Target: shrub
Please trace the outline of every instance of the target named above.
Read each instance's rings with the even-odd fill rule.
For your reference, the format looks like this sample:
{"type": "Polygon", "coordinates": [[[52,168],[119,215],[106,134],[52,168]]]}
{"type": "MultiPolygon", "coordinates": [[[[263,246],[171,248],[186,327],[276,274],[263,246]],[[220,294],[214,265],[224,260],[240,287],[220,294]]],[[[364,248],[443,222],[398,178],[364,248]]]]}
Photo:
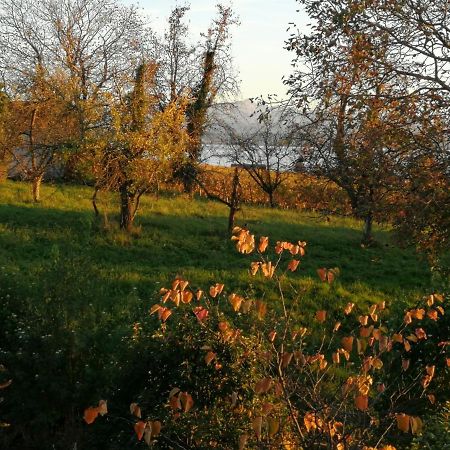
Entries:
{"type": "MultiPolygon", "coordinates": [[[[340,308],[318,306],[316,311],[304,311],[301,295],[290,283],[290,273],[296,271],[305,253],[306,242],[277,242],[270,257],[267,237],[261,237],[258,244],[248,230],[235,227],[233,239],[239,252],[243,254],[257,253],[259,259],[250,263],[250,274],[270,282],[278,291],[278,300],[255,299],[245,293],[227,292],[223,284],[217,283],[204,292],[190,288],[186,280],[177,277],[170,288],[161,289],[161,300],[150,308],[150,313],[159,323],[159,331],[151,333],[150,324],[136,326],[133,338],[136,354],[147,358],[132,379],[134,391],[128,420],[133,423],[138,439],[161,448],[319,448],[348,449],[393,448],[389,443],[404,446],[421,433],[424,425],[421,416],[438,409],[445,396],[449,373],[448,342],[441,340],[448,328],[444,314],[445,296],[433,293],[421,303],[404,311],[403,318],[392,317],[388,305],[382,302],[360,309],[352,303],[340,308]]],[[[338,268],[319,268],[317,273],[322,282],[332,286],[339,275],[338,268]]]]}

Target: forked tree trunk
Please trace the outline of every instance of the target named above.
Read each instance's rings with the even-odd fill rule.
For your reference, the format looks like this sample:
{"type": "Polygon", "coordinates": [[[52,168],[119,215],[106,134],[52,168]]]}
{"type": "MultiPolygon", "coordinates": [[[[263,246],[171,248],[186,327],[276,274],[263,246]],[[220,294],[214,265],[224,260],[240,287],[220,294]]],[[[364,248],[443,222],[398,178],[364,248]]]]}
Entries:
{"type": "Polygon", "coordinates": [[[43,174],[37,176],[32,179],[32,191],[33,201],[35,202],[39,202],[40,200],[40,189],[43,177],[43,174]]]}

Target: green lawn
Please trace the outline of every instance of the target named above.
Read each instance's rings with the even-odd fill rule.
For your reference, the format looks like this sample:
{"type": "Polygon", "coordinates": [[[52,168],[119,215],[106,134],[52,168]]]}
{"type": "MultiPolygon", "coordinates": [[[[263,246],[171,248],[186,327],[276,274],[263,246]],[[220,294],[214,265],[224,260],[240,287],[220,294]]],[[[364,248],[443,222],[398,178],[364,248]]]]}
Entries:
{"type": "MultiPolygon", "coordinates": [[[[148,320],[149,307],[158,301],[158,291],[178,275],[190,280],[192,287],[207,290],[212,283],[224,282],[227,292],[235,291],[257,298],[264,295],[266,300],[276,299],[275,290],[266,290],[260,277],[251,277],[247,271],[249,264],[256,257],[239,255],[226,234],[227,210],[223,205],[203,199],[193,200],[184,196],[165,195],[144,198],[134,235],[130,237],[117,229],[117,205],[115,197],[103,195],[101,205],[107,216],[95,221],[90,200],[92,188],[63,185],[43,185],[41,204],[30,203],[30,186],[24,183],[9,181],[0,185],[0,364],[5,364],[15,382],[8,390],[1,419],[13,422],[26,417],[27,433],[45,443],[44,448],[54,439],[55,421],[60,420],[79,428],[83,408],[96,398],[111,398],[126,367],[133,323],[148,320]]],[[[360,306],[386,299],[400,310],[432,290],[432,281],[427,267],[412,250],[397,248],[388,229],[376,228],[376,247],[364,249],[359,246],[361,224],[350,219],[332,217],[329,221],[315,214],[248,206],[239,214],[238,223],[247,225],[254,234],[270,236],[270,240],[307,240],[307,252],[298,271],[288,277],[300,297],[298,320],[307,320],[316,309],[332,310],[351,300],[360,306]],[[340,267],[341,275],[333,286],[321,283],[316,274],[317,267],[340,267]]]]}

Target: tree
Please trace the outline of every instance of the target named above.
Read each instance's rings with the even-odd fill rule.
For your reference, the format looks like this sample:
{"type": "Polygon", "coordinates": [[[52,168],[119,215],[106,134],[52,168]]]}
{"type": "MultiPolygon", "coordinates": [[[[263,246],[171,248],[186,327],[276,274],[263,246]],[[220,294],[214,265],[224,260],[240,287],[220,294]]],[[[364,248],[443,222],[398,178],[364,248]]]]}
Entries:
{"type": "MultiPolygon", "coordinates": [[[[91,134],[102,125],[103,96],[122,76],[131,73],[142,54],[146,32],[141,19],[135,7],[122,6],[115,0],[68,0],[63,2],[26,0],[1,0],[0,32],[0,40],[3,52],[0,56],[0,68],[8,88],[18,99],[27,100],[27,93],[35,75],[35,67],[40,66],[50,77],[60,72],[69,80],[61,91],[55,91],[67,105],[77,121],[76,137],[78,141],[78,146],[82,151],[91,134]]],[[[75,164],[76,156],[70,161],[75,164]]]]}
{"type": "Polygon", "coordinates": [[[6,128],[9,120],[9,116],[10,104],[9,99],[3,89],[0,89],[0,182],[6,179],[8,170],[9,160],[9,153],[7,152],[7,148],[8,140],[6,128]]]}
{"type": "Polygon", "coordinates": [[[43,67],[38,65],[29,91],[27,100],[18,100],[11,102],[8,120],[6,125],[7,133],[6,151],[12,160],[12,170],[19,174],[23,178],[32,182],[32,195],[35,202],[40,201],[40,186],[44,177],[57,161],[62,164],[62,154],[72,147],[77,127],[76,120],[68,106],[58,95],[58,91],[66,81],[61,77],[54,76],[50,77],[45,71],[43,67]]]}
{"type": "Polygon", "coordinates": [[[386,67],[398,74],[409,78],[414,84],[416,88],[422,91],[439,91],[447,97],[450,92],[450,79],[448,68],[450,61],[450,16],[448,1],[444,0],[404,0],[397,2],[368,2],[357,0],[346,2],[340,0],[325,3],[332,3],[335,10],[342,11],[340,22],[336,22],[336,26],[346,29],[348,33],[362,32],[381,35],[390,49],[390,56],[385,62],[386,67]]]}
{"type": "Polygon", "coordinates": [[[318,24],[309,35],[292,35],[288,48],[296,52],[297,71],[286,81],[293,97],[302,109],[303,124],[299,128],[299,139],[302,146],[301,158],[306,161],[306,167],[315,174],[325,176],[343,188],[347,193],[355,216],[364,219],[363,244],[371,243],[373,216],[383,217],[386,207],[386,199],[400,183],[405,161],[424,147],[424,138],[439,120],[436,108],[432,107],[431,98],[412,91],[407,77],[398,74],[390,69],[388,63],[392,49],[387,45],[382,35],[365,34],[361,31],[352,33],[338,26],[348,10],[336,4],[334,9],[326,9],[321,3],[305,1],[308,13],[318,24]]]}
{"type": "Polygon", "coordinates": [[[280,111],[273,111],[262,116],[256,129],[246,132],[237,130],[230,126],[225,130],[227,143],[225,153],[231,163],[244,169],[267,196],[271,207],[275,206],[275,200],[274,195],[277,189],[281,186],[288,176],[288,171],[293,169],[293,159],[294,134],[286,129],[283,117],[275,117],[280,111]]]}
{"type": "Polygon", "coordinates": [[[98,190],[118,190],[120,197],[120,228],[130,232],[138,209],[141,196],[148,191],[156,189],[159,183],[170,176],[172,165],[182,159],[189,138],[184,126],[186,100],[179,98],[171,103],[161,112],[157,106],[157,100],[151,93],[150,87],[155,83],[156,64],[143,62],[138,67],[129,91],[121,93],[118,100],[112,96],[110,103],[110,127],[96,144],[98,150],[94,169],[97,181],[93,201],[97,213],[96,197],[98,190]]]}
{"type": "Polygon", "coordinates": [[[217,8],[217,17],[203,37],[204,41],[193,45],[188,43],[188,27],[182,22],[190,7],[178,7],[173,10],[169,18],[169,27],[160,43],[156,39],[155,54],[155,60],[160,61],[155,89],[160,102],[161,109],[181,95],[188,95],[190,100],[186,110],[186,125],[190,138],[190,142],[186,150],[187,160],[180,166],[175,168],[175,175],[182,180],[186,191],[191,191],[196,173],[202,146],[201,140],[208,120],[207,112],[217,97],[232,92],[236,92],[236,77],[231,65],[230,44],[230,28],[238,23],[231,7],[226,7],[218,3],[217,8]]]}
{"type": "Polygon", "coordinates": [[[195,182],[208,198],[218,201],[229,208],[228,225],[228,233],[231,234],[235,224],[236,213],[240,210],[243,197],[243,192],[240,180],[241,171],[240,167],[235,166],[233,170],[221,168],[202,168],[196,175],[194,179],[195,182]]]}

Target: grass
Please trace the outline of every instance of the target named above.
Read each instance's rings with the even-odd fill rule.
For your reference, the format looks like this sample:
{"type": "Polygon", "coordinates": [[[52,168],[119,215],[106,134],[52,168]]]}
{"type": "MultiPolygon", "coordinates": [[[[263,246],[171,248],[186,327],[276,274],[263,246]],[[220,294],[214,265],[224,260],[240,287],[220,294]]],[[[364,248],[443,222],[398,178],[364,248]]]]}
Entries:
{"type": "MultiPolygon", "coordinates": [[[[64,420],[65,427],[79,427],[83,408],[100,398],[113,398],[121,375],[127,377],[131,348],[129,344],[135,322],[148,321],[148,309],[159,299],[158,292],[178,275],[190,280],[192,287],[206,289],[215,282],[225,282],[227,292],[235,291],[257,298],[276,299],[276,292],[267,288],[259,277],[250,277],[247,270],[254,256],[239,255],[226,234],[227,209],[218,203],[169,194],[144,198],[135,232],[130,236],[118,230],[116,215],[118,206],[115,195],[102,195],[101,208],[105,215],[99,220],[94,218],[91,202],[92,190],[88,187],[61,185],[44,185],[42,191],[42,203],[31,203],[30,186],[24,183],[9,181],[0,185],[0,363],[6,366],[15,382],[8,391],[0,419],[19,423],[26,417],[26,432],[22,433],[43,445],[29,448],[69,448],[69,444],[59,440],[55,434],[55,422],[64,420]]],[[[238,224],[246,224],[254,234],[270,236],[271,240],[307,241],[307,252],[298,271],[288,277],[300,296],[298,320],[308,321],[315,310],[324,308],[331,310],[351,301],[363,308],[369,303],[387,300],[400,309],[432,290],[433,284],[427,267],[411,249],[401,249],[392,242],[392,233],[388,228],[376,227],[377,246],[362,249],[359,244],[361,224],[348,218],[325,218],[311,213],[246,206],[238,218],[238,224]],[[321,283],[316,274],[317,267],[339,267],[341,271],[338,281],[331,286],[321,283]]]]}
{"type": "MultiPolygon", "coordinates": [[[[86,260],[85,266],[105,287],[111,301],[136,289],[141,297],[150,300],[161,283],[167,283],[176,275],[184,276],[198,285],[221,280],[233,284],[242,279],[242,273],[251,258],[239,256],[226,236],[226,208],[219,204],[205,200],[192,200],[182,196],[147,197],[143,202],[137,222],[137,232],[132,238],[119,231],[115,220],[116,206],[114,197],[109,197],[103,206],[108,216],[106,228],[95,221],[90,203],[91,189],[86,187],[56,185],[44,186],[42,203],[34,204],[29,201],[29,185],[17,182],[8,182],[0,185],[0,245],[3,250],[0,259],[3,274],[20,272],[24,285],[38,282],[39,275],[54,258],[86,260]]],[[[332,218],[329,222],[323,217],[295,211],[272,210],[260,207],[246,207],[237,222],[245,224],[257,235],[269,235],[272,242],[279,240],[304,240],[308,242],[308,250],[300,271],[294,278],[316,278],[315,271],[318,267],[337,267],[341,269],[340,286],[348,291],[396,297],[421,294],[430,288],[430,276],[425,263],[419,260],[412,250],[399,248],[393,244],[389,230],[379,227],[376,231],[377,246],[363,250],[359,245],[361,225],[356,221],[346,218],[332,218]]]]}

